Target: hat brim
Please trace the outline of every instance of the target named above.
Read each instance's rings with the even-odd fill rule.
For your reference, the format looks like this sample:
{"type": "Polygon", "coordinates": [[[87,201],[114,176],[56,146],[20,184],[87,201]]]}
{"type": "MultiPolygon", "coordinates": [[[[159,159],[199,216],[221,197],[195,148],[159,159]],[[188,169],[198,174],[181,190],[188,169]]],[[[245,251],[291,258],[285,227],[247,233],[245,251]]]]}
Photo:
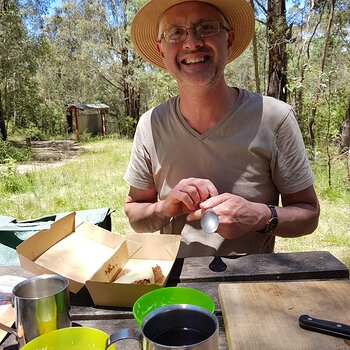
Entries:
{"type": "Polygon", "coordinates": [[[164,70],[166,68],[156,48],[157,35],[157,22],[165,11],[174,5],[190,1],[201,1],[212,5],[218,8],[224,15],[234,32],[234,42],[233,47],[228,57],[227,64],[243,53],[251,41],[254,32],[255,22],[254,14],[250,5],[244,0],[151,0],[141,7],[134,17],[131,27],[131,39],[136,50],[144,59],[154,66],[164,70]]]}

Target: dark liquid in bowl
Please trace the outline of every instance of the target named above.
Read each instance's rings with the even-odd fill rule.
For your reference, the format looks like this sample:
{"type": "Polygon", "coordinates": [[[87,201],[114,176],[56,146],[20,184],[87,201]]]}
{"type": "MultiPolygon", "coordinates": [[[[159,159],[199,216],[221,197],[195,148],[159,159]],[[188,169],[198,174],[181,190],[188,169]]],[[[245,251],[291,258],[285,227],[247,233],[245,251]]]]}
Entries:
{"type": "Polygon", "coordinates": [[[206,334],[197,329],[189,328],[177,328],[173,329],[169,329],[154,336],[152,340],[154,342],[161,345],[172,346],[177,346],[192,345],[203,341],[208,338],[208,334],[206,334]]]}

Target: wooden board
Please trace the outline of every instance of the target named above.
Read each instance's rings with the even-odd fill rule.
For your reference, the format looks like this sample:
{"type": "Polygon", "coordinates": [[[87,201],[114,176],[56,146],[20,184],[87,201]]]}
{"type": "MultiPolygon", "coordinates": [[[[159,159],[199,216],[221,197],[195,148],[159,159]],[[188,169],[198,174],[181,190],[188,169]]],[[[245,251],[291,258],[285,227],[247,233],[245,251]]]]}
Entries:
{"type": "Polygon", "coordinates": [[[311,252],[296,252],[282,253],[260,254],[253,254],[237,257],[222,257],[221,259],[217,257],[192,257],[184,259],[177,259],[169,280],[184,283],[213,282],[241,282],[250,281],[254,282],[261,281],[299,280],[303,279],[308,280],[314,279],[323,280],[332,279],[349,278],[349,271],[347,267],[333,255],[328,252],[322,251],[313,251],[311,252]]]}
{"type": "Polygon", "coordinates": [[[298,320],[300,315],[307,314],[316,318],[326,319],[347,324],[350,324],[350,280],[346,280],[316,281],[237,283],[220,284],[218,292],[224,320],[229,350],[251,350],[255,349],[262,350],[329,350],[333,349],[342,350],[350,350],[350,340],[343,339],[306,330],[300,328],[298,320]]]}
{"type": "MultiPolygon", "coordinates": [[[[15,314],[12,305],[0,305],[0,322],[5,325],[5,326],[10,327],[14,324],[15,320],[15,314]]],[[[4,339],[7,334],[7,332],[0,329],[0,342],[4,339]]]]}

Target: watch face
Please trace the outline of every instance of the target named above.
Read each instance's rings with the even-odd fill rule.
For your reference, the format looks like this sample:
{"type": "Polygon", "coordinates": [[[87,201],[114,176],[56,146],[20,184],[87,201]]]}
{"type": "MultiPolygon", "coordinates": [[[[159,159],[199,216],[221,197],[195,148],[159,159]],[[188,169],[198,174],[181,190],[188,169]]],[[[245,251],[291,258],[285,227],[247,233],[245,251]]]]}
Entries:
{"type": "Polygon", "coordinates": [[[267,226],[267,232],[270,232],[276,228],[278,224],[278,218],[274,217],[272,217],[269,222],[267,226]]]}

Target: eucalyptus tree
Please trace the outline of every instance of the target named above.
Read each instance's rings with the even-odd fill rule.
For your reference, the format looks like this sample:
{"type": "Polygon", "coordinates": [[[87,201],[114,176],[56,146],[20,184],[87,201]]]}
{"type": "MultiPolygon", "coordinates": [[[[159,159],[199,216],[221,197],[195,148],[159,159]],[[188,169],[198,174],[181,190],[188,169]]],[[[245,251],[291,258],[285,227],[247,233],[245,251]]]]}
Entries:
{"type": "Polygon", "coordinates": [[[228,65],[226,69],[229,84],[237,84],[250,90],[269,95],[284,101],[287,99],[286,87],[287,83],[287,56],[286,47],[290,37],[290,29],[287,25],[285,13],[285,0],[251,0],[251,5],[254,9],[255,13],[256,21],[255,31],[251,45],[240,57],[228,65]]]}
{"type": "Polygon", "coordinates": [[[315,93],[311,105],[311,112],[309,116],[308,126],[309,136],[309,144],[312,151],[315,147],[314,122],[315,123],[316,114],[321,94],[325,84],[323,76],[325,70],[326,60],[327,53],[329,44],[334,16],[335,5],[336,1],[334,0],[330,0],[325,2],[325,6],[327,10],[327,23],[324,34],[324,39],[322,47],[320,54],[319,73],[318,78],[316,84],[315,93]]]}
{"type": "Polygon", "coordinates": [[[287,53],[286,48],[287,42],[290,38],[289,30],[286,21],[286,7],[285,0],[268,0],[267,21],[267,33],[269,53],[268,86],[267,94],[286,102],[287,100],[287,93],[286,89],[287,81],[287,53]]]}
{"type": "MultiPolygon", "coordinates": [[[[268,61],[268,69],[266,73],[268,78],[266,94],[274,97],[283,101],[287,101],[287,94],[286,90],[287,82],[287,52],[286,47],[290,37],[290,29],[287,25],[286,14],[286,5],[285,0],[269,0],[265,1],[257,0],[253,0],[256,5],[256,14],[257,22],[262,23],[265,27],[265,42],[267,43],[268,61]]],[[[258,62],[256,32],[255,34],[253,44],[253,53],[255,72],[255,80],[259,79],[258,69],[259,71],[258,62]]],[[[260,81],[257,81],[257,89],[260,89],[260,81]]]]}
{"type": "MultiPolygon", "coordinates": [[[[117,0],[106,0],[102,2],[106,12],[106,29],[108,40],[106,46],[109,53],[107,60],[110,64],[100,65],[100,73],[109,84],[115,87],[121,97],[119,106],[124,106],[121,119],[125,119],[129,123],[134,123],[133,132],[140,116],[143,112],[161,101],[174,95],[176,90],[176,85],[174,80],[165,72],[159,71],[146,62],[134,51],[130,38],[130,27],[133,17],[136,12],[147,0],[125,0],[121,1],[117,0]]],[[[128,135],[132,137],[132,132],[128,135]]]]}
{"type": "MultiPolygon", "coordinates": [[[[46,18],[46,23],[44,29],[46,41],[49,48],[47,55],[43,58],[38,76],[40,83],[41,93],[47,103],[54,103],[62,108],[67,104],[74,103],[84,103],[95,102],[96,96],[95,95],[98,90],[98,76],[91,67],[90,62],[86,62],[84,50],[88,50],[86,42],[93,44],[95,33],[99,31],[99,26],[93,28],[93,25],[86,27],[84,13],[78,1],[70,0],[63,4],[60,8],[56,8],[55,13],[46,18]],[[90,35],[87,33],[90,29],[90,35]]],[[[94,24],[97,15],[94,12],[94,16],[91,20],[94,24]]]]}
{"type": "Polygon", "coordinates": [[[341,150],[348,151],[349,153],[350,147],[350,96],[349,96],[347,109],[346,110],[345,117],[344,121],[342,125],[342,133],[341,146],[341,150]]]}
{"type": "Polygon", "coordinates": [[[140,74],[142,72],[140,59],[136,56],[131,47],[129,29],[132,18],[135,11],[134,7],[137,7],[137,3],[130,1],[107,0],[103,2],[106,13],[106,17],[105,28],[108,39],[106,47],[109,54],[106,58],[111,63],[101,67],[101,73],[106,81],[115,87],[120,94],[122,103],[118,104],[124,107],[120,112],[128,121],[130,117],[136,124],[140,116],[141,92],[140,74]]]}
{"type": "Polygon", "coordinates": [[[37,96],[35,92],[35,81],[34,76],[37,65],[37,58],[39,57],[41,48],[41,38],[36,35],[37,29],[41,24],[41,16],[47,9],[49,1],[38,0],[34,3],[24,0],[1,0],[0,3],[0,125],[1,139],[7,140],[7,126],[11,118],[14,126],[22,121],[31,117],[35,114],[33,111],[37,106],[37,96]]]}
{"type": "MultiPolygon", "coordinates": [[[[254,31],[252,39],[253,54],[254,66],[254,72],[256,87],[256,91],[257,93],[261,93],[261,86],[259,72],[258,52],[257,43],[257,36],[256,31],[254,31]]],[[[254,1],[252,0],[250,0],[250,4],[254,11],[255,12],[254,6],[255,8],[254,1]]]]}
{"type": "Polygon", "coordinates": [[[290,8],[290,16],[294,22],[293,31],[293,45],[289,46],[291,60],[289,60],[289,83],[288,87],[299,118],[299,123],[307,139],[313,155],[316,142],[325,143],[327,124],[328,107],[330,104],[330,131],[331,135],[339,133],[350,90],[348,82],[350,78],[349,65],[349,11],[350,5],[348,1],[340,0],[334,1],[324,0],[319,2],[307,1],[303,4],[296,4],[290,8]]]}
{"type": "Polygon", "coordinates": [[[43,93],[47,101],[54,101],[61,106],[74,102],[103,102],[111,105],[111,113],[114,117],[114,122],[119,125],[119,131],[123,132],[123,123],[129,127],[130,122],[135,126],[143,109],[141,103],[147,104],[151,89],[149,85],[149,70],[146,65],[133,51],[129,36],[129,29],[131,20],[135,11],[144,2],[136,0],[131,2],[114,0],[68,0],[63,3],[47,21],[45,28],[47,39],[51,49],[50,58],[43,63],[40,78],[43,93]]]}

